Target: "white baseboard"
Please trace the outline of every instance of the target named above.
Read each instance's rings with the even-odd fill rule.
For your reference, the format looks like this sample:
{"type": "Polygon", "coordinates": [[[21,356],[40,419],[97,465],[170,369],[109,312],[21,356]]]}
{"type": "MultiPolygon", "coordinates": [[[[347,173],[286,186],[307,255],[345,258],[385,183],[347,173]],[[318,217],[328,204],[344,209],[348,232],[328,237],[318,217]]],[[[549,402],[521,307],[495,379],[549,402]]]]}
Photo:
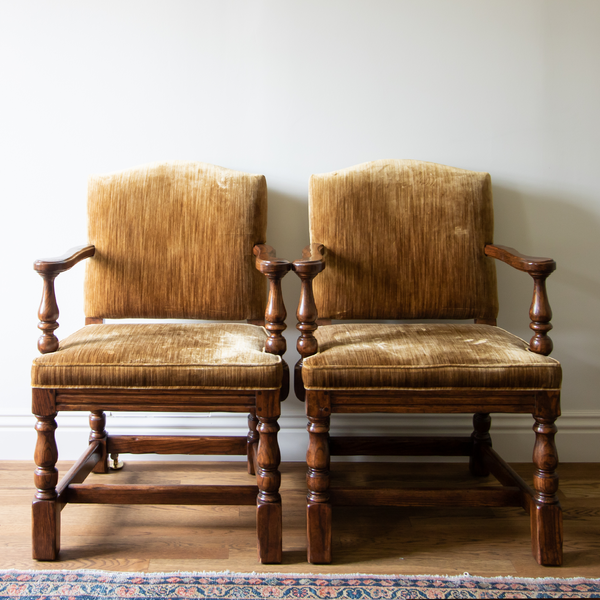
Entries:
{"type": "MultiPolygon", "coordinates": [[[[114,434],[141,435],[145,434],[186,435],[201,433],[208,435],[247,435],[246,416],[233,414],[179,415],[168,415],[160,413],[108,413],[107,429],[114,434]]],[[[354,415],[339,414],[332,417],[332,435],[469,435],[471,431],[471,418],[467,415],[354,415]]],[[[573,411],[565,414],[556,422],[559,430],[556,440],[561,462],[600,462],[600,411],[573,411]]],[[[492,417],[492,436],[494,447],[508,462],[527,462],[531,460],[534,439],[531,416],[499,414],[492,417]]],[[[36,437],[34,429],[35,419],[32,415],[1,415],[0,420],[0,460],[32,460],[36,437]]],[[[59,415],[56,435],[61,459],[74,461],[81,454],[87,442],[89,432],[86,414],[66,412],[59,415]]],[[[304,461],[307,441],[306,420],[302,415],[284,416],[280,420],[281,431],[278,437],[283,461],[304,461]]],[[[198,457],[162,456],[160,460],[214,460],[220,457],[198,457]]],[[[155,455],[128,456],[127,460],[158,460],[155,455]]],[[[225,457],[230,461],[236,457],[225,457]]]]}

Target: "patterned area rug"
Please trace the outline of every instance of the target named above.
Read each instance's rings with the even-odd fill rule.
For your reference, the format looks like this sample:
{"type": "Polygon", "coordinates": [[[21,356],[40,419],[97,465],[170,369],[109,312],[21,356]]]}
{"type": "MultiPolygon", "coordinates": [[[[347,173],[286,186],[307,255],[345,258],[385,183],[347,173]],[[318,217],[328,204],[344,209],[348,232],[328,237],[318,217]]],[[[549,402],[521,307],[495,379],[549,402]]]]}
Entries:
{"type": "Polygon", "coordinates": [[[600,598],[600,579],[533,579],[473,577],[467,574],[456,577],[424,576],[352,575],[328,575],[208,573],[139,574],[92,571],[10,571],[0,571],[0,598],[81,600],[101,598],[124,598],[135,600],[198,598],[205,600],[243,600],[266,599],[333,600],[337,599],[360,600],[364,599],[477,598],[600,598]]]}

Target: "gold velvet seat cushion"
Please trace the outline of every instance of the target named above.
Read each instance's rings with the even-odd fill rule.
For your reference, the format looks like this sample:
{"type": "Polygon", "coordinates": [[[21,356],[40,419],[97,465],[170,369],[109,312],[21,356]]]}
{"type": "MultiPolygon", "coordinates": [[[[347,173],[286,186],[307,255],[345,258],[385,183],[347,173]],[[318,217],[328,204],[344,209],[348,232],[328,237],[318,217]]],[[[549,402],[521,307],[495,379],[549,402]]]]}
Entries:
{"type": "Polygon", "coordinates": [[[459,324],[338,324],[319,328],[315,333],[319,346],[319,353],[306,359],[303,364],[303,380],[306,388],[316,390],[353,389],[393,389],[402,388],[415,389],[448,388],[559,389],[561,381],[561,367],[557,360],[530,352],[525,341],[497,327],[486,325],[459,324]]]}
{"type": "Polygon", "coordinates": [[[58,351],[44,355],[34,360],[32,371],[32,386],[40,388],[139,388],[246,389],[250,390],[279,389],[282,379],[282,362],[280,357],[263,351],[267,335],[264,328],[248,324],[230,323],[218,323],[162,324],[151,323],[147,324],[111,324],[87,326],[61,341],[58,351]]]}

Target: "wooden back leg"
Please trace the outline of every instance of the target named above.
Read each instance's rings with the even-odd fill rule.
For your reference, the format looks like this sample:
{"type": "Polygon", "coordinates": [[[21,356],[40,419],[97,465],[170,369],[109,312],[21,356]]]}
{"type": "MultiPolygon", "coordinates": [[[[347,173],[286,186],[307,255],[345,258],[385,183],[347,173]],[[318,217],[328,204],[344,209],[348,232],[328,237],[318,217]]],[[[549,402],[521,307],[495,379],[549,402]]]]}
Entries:
{"type": "Polygon", "coordinates": [[[254,408],[250,410],[248,417],[248,424],[249,430],[247,436],[247,464],[248,474],[255,475],[255,466],[259,435],[257,431],[258,420],[256,416],[256,409],[254,408]]]}
{"type": "Polygon", "coordinates": [[[489,413],[475,413],[473,417],[473,430],[471,437],[473,445],[469,461],[469,468],[472,475],[479,477],[485,477],[491,473],[485,464],[482,451],[482,446],[492,446],[491,437],[489,433],[491,422],[491,418],[489,413]]]}

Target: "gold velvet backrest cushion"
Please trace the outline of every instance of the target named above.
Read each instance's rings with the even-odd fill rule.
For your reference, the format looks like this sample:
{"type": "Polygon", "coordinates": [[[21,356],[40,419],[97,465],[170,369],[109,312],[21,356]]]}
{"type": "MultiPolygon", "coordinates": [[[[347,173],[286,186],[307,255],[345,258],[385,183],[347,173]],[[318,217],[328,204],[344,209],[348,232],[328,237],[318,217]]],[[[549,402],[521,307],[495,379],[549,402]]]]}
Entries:
{"type": "Polygon", "coordinates": [[[309,181],[310,243],[323,243],[326,249],[326,268],[314,281],[314,292],[320,317],[338,319],[375,318],[401,319],[406,318],[496,318],[498,310],[495,266],[492,259],[484,255],[484,246],[493,242],[493,212],[490,174],[464,170],[426,162],[407,160],[378,160],[331,173],[313,175],[309,181]]]}
{"type": "Polygon", "coordinates": [[[88,241],[96,247],[95,256],[87,261],[85,288],[85,314],[89,317],[120,318],[185,318],[241,320],[263,318],[266,301],[266,280],[254,267],[253,245],[266,242],[267,190],[264,176],[243,173],[204,163],[177,161],[147,165],[116,173],[90,177],[88,189],[88,241]]]}

